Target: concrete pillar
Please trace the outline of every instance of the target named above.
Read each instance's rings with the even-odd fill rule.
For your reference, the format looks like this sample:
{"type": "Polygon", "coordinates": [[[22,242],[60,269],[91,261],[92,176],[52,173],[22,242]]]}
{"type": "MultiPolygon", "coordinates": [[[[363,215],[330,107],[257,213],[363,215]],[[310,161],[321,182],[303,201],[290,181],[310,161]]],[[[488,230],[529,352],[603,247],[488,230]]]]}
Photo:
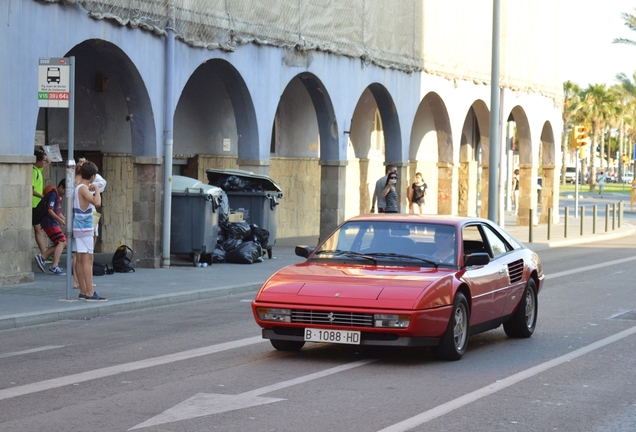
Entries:
{"type": "Polygon", "coordinates": [[[135,157],[133,161],[133,176],[135,186],[133,192],[133,245],[135,266],[143,268],[159,268],[161,263],[162,241],[162,233],[163,171],[162,158],[148,157],[135,157]]]}
{"type": "Polygon", "coordinates": [[[326,238],[340,223],[344,221],[346,189],[346,161],[320,161],[321,171],[320,210],[320,240],[326,238]]]}
{"type": "Polygon", "coordinates": [[[477,186],[478,165],[476,161],[460,162],[458,173],[458,216],[468,216],[472,217],[476,216],[477,186]]]}
{"type": "Polygon", "coordinates": [[[451,163],[440,162],[437,164],[438,170],[438,192],[437,196],[438,204],[438,214],[448,215],[452,214],[453,206],[452,198],[453,180],[453,171],[454,165],[451,163]]]}
{"type": "MultiPolygon", "coordinates": [[[[555,165],[543,165],[541,200],[540,204],[541,212],[540,223],[548,223],[548,210],[549,208],[553,209],[553,217],[554,219],[555,200],[555,165]]],[[[554,220],[551,222],[555,223],[554,220]]]]}
{"type": "Polygon", "coordinates": [[[517,217],[517,226],[528,226],[532,222],[529,219],[529,209],[532,208],[535,219],[532,223],[536,225],[537,203],[536,174],[533,175],[536,169],[532,164],[519,164],[519,186],[519,209],[517,217]]]}
{"type": "Polygon", "coordinates": [[[0,259],[0,286],[12,285],[33,282],[34,278],[32,267],[35,242],[34,233],[31,223],[32,215],[32,165],[35,160],[35,156],[0,155],[0,182],[2,186],[0,190],[0,259]]]}
{"type": "Polygon", "coordinates": [[[396,189],[398,196],[398,212],[403,213],[409,213],[408,200],[407,193],[408,187],[411,182],[411,178],[409,174],[409,170],[408,163],[395,162],[391,162],[391,164],[396,165],[397,169],[398,180],[396,189]]]}
{"type": "Polygon", "coordinates": [[[480,217],[487,219],[488,217],[488,209],[489,175],[489,166],[482,163],[481,184],[481,196],[480,217]]]}

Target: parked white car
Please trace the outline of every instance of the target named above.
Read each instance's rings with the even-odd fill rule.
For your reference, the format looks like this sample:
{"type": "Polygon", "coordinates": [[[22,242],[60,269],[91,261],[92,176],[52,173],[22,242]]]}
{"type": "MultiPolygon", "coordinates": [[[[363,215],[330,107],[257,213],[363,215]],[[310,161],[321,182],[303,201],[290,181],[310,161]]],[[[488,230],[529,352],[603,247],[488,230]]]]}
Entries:
{"type": "Polygon", "coordinates": [[[627,183],[631,184],[633,182],[634,178],[634,174],[632,173],[625,173],[622,175],[622,179],[623,183],[627,183]]]}

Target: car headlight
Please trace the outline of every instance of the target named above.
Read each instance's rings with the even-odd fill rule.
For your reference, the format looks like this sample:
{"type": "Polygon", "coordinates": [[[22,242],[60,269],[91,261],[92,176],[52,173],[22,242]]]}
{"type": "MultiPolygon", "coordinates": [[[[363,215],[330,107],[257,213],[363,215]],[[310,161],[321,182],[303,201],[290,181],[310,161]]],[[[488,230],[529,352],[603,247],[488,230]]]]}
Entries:
{"type": "Polygon", "coordinates": [[[260,307],[256,309],[256,311],[259,318],[264,321],[290,322],[291,322],[291,309],[271,308],[264,308],[260,307]]]}
{"type": "Polygon", "coordinates": [[[374,314],[374,327],[408,328],[410,321],[410,315],[384,314],[374,314]]]}

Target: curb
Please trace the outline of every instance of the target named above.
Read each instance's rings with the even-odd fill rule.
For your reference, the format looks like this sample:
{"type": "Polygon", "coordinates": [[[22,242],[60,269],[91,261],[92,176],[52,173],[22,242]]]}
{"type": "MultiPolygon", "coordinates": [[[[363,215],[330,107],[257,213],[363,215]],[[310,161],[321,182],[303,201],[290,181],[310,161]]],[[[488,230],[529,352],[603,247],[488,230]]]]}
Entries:
{"type": "Polygon", "coordinates": [[[227,286],[172,294],[168,294],[125,300],[110,300],[104,303],[94,303],[90,304],[76,300],[69,300],[68,303],[77,302],[79,307],[69,307],[38,313],[28,313],[0,316],[0,330],[4,330],[68,320],[82,320],[95,318],[115,313],[132,311],[171,305],[206,299],[228,296],[233,294],[254,293],[260,288],[262,282],[253,282],[244,284],[227,286]]]}
{"type": "Polygon", "coordinates": [[[523,243],[529,248],[535,251],[538,250],[543,250],[551,248],[565,247],[570,246],[588,243],[593,243],[620,238],[630,235],[636,232],[636,227],[626,224],[626,228],[602,234],[596,233],[592,239],[590,237],[582,236],[575,238],[554,241],[550,241],[546,243],[523,243]]]}

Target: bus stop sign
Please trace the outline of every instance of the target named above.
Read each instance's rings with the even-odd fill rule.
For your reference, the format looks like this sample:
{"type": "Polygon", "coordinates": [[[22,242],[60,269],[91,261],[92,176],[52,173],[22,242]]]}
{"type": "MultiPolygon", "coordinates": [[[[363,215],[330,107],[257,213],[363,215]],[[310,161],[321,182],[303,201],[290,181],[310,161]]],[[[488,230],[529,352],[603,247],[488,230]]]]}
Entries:
{"type": "Polygon", "coordinates": [[[67,58],[40,58],[38,70],[38,107],[49,108],[69,108],[70,81],[70,60],[67,58]]]}

